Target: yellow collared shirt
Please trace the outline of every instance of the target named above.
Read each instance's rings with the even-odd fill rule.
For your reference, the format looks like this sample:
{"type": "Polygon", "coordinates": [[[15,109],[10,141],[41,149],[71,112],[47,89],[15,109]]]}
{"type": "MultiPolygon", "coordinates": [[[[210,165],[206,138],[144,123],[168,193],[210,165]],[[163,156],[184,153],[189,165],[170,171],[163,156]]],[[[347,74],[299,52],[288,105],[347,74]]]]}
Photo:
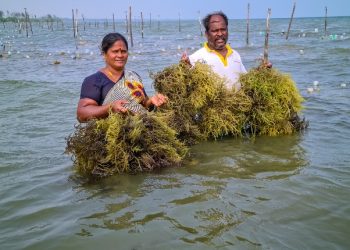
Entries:
{"type": "Polygon", "coordinates": [[[214,50],[210,49],[206,42],[204,47],[196,51],[196,52],[189,56],[190,61],[193,66],[197,62],[205,63],[211,66],[214,72],[215,72],[222,77],[226,79],[226,85],[228,89],[233,87],[237,90],[240,90],[241,85],[238,81],[240,74],[247,72],[243,64],[239,53],[231,48],[230,45],[226,44],[227,52],[226,58],[219,53],[214,50]]]}

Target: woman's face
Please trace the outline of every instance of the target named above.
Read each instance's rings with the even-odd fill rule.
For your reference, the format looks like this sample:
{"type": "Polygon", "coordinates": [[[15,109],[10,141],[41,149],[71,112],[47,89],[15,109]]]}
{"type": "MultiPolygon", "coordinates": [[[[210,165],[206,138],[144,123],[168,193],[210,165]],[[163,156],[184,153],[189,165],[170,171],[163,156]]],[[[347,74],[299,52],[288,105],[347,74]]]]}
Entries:
{"type": "Polygon", "coordinates": [[[104,55],[105,60],[107,65],[118,71],[123,70],[126,64],[128,57],[128,52],[127,48],[125,44],[122,40],[118,40],[110,47],[104,55]]]}

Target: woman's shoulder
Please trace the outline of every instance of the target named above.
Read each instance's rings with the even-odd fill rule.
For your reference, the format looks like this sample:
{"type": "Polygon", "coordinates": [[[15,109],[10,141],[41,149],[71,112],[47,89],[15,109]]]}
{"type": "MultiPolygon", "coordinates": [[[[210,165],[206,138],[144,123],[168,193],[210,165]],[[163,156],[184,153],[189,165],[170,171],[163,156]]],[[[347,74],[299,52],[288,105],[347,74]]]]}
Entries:
{"type": "Polygon", "coordinates": [[[83,84],[87,84],[100,85],[102,84],[103,86],[108,78],[100,71],[98,71],[95,73],[90,75],[85,78],[83,84]]]}
{"type": "Polygon", "coordinates": [[[92,80],[100,80],[101,78],[101,76],[102,78],[104,74],[100,71],[98,71],[86,77],[85,80],[91,81],[92,80]]]}

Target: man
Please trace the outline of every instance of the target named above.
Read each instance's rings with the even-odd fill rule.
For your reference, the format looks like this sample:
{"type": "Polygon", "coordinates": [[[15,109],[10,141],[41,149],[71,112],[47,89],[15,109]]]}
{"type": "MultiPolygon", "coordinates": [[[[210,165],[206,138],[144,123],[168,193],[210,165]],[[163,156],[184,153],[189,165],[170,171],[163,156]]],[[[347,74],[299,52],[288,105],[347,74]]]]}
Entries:
{"type": "Polygon", "coordinates": [[[207,63],[208,65],[212,66],[213,71],[226,79],[226,84],[227,88],[234,88],[238,91],[241,86],[238,80],[240,74],[247,72],[243,64],[239,53],[231,48],[229,44],[227,44],[228,36],[228,18],[222,11],[209,13],[202,21],[205,28],[205,33],[207,40],[203,47],[188,57],[186,53],[183,54],[181,60],[193,65],[197,62],[207,63]]]}

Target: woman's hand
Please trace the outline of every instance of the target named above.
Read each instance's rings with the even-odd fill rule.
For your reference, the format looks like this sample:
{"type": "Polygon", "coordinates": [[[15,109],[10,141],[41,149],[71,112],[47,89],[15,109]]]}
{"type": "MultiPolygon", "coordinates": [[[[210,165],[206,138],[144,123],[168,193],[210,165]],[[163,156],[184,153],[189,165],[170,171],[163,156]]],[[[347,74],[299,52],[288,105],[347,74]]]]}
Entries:
{"type": "Polygon", "coordinates": [[[126,113],[128,110],[124,105],[130,102],[126,101],[127,100],[117,100],[113,102],[110,105],[111,108],[113,112],[118,113],[126,113]]]}
{"type": "Polygon", "coordinates": [[[158,107],[164,104],[168,101],[168,99],[165,95],[159,94],[157,94],[153,96],[149,99],[150,104],[152,104],[158,107]]]}

